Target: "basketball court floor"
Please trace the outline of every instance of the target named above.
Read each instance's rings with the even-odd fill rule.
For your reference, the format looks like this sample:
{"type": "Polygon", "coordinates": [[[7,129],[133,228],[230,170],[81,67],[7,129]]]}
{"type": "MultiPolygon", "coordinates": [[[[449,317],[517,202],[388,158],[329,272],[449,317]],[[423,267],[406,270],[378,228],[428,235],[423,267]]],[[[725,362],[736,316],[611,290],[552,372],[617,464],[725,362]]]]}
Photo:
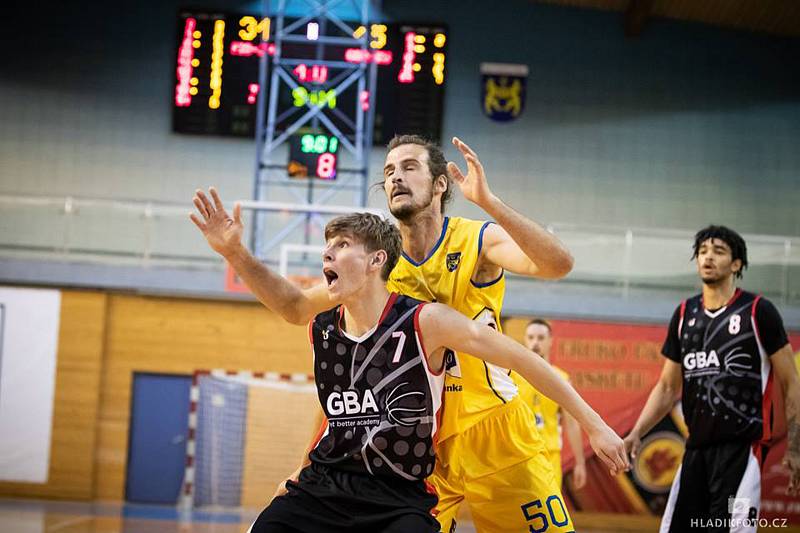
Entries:
{"type": "MultiPolygon", "coordinates": [[[[201,533],[244,533],[256,517],[256,512],[223,510],[213,511],[188,510],[184,511],[174,507],[96,502],[92,503],[56,501],[0,499],[0,532],[5,533],[201,533]]],[[[657,531],[657,522],[652,519],[645,521],[631,521],[629,517],[626,523],[611,523],[605,528],[577,528],[584,533],[643,533],[657,531]]],[[[457,533],[476,533],[475,528],[469,523],[460,523],[457,533]]]]}

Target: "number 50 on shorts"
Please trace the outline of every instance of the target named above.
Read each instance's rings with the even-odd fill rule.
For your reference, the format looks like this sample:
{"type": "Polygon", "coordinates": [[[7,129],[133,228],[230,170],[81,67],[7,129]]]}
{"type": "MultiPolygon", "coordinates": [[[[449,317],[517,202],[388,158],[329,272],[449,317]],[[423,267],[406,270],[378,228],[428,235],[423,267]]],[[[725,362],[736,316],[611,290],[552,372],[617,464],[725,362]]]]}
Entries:
{"type": "Polygon", "coordinates": [[[569,519],[565,508],[561,499],[558,495],[551,495],[546,499],[544,503],[539,499],[521,505],[522,512],[527,522],[530,522],[529,527],[530,533],[542,533],[547,532],[551,525],[561,528],[569,525],[569,519]]]}

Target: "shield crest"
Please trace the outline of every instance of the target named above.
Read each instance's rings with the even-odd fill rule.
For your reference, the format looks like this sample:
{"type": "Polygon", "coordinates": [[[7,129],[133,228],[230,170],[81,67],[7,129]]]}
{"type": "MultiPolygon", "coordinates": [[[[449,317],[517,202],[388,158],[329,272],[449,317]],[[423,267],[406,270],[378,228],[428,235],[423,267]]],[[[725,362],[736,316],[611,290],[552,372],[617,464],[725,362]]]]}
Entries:
{"type": "Polygon", "coordinates": [[[506,122],[514,120],[520,116],[524,108],[526,97],[526,87],[528,72],[527,65],[519,64],[484,63],[480,64],[482,91],[481,89],[482,109],[485,115],[491,119],[500,122],[506,122]]]}
{"type": "Polygon", "coordinates": [[[456,353],[451,350],[447,349],[445,353],[445,367],[446,373],[452,377],[461,378],[461,371],[459,362],[456,353]]]}
{"type": "Polygon", "coordinates": [[[449,272],[454,272],[457,268],[460,262],[461,252],[454,252],[456,253],[451,253],[446,256],[446,267],[449,272]]]}

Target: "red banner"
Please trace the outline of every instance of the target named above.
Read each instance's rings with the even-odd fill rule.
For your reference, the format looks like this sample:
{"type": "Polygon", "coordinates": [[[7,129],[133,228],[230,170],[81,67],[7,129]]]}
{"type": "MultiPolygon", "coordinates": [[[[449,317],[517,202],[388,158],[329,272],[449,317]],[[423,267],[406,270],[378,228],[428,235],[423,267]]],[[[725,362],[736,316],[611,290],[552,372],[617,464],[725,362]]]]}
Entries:
{"type": "MultiPolygon", "coordinates": [[[[666,325],[660,326],[576,321],[552,321],[554,341],[551,360],[554,364],[569,373],[572,383],[581,394],[621,436],[632,428],[661,372],[664,360],[660,350],[666,334],[666,325]]],[[[632,472],[612,478],[596,458],[587,461],[588,479],[586,487],[579,491],[571,490],[569,475],[565,476],[565,494],[577,510],[593,512],[616,512],[661,514],[675,473],[682,459],[686,429],[677,408],[643,439],[643,446],[632,472]]],[[[800,524],[800,502],[785,495],[789,471],[780,465],[786,445],[785,436],[777,440],[768,454],[763,470],[762,493],[762,516],[766,518],[787,518],[791,524],[800,524]]],[[[574,464],[574,456],[566,442],[562,459],[565,471],[570,472],[574,464]]],[[[800,333],[789,335],[793,347],[800,348],[800,333]]],[[[584,438],[584,447],[588,457],[591,451],[584,438]]]]}

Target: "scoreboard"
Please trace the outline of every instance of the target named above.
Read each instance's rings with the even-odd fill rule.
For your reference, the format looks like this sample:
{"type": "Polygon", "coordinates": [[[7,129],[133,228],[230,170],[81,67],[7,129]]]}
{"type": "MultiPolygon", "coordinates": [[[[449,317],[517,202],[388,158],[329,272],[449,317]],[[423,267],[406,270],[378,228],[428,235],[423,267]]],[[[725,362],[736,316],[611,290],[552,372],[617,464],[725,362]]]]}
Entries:
{"type": "MultiPolygon", "coordinates": [[[[361,94],[356,97],[355,83],[342,94],[336,94],[333,68],[314,63],[312,50],[319,24],[312,20],[304,28],[309,43],[283,42],[282,56],[295,59],[310,56],[307,63],[295,65],[290,72],[299,86],[293,90],[284,84],[279,99],[279,107],[304,107],[308,104],[336,108],[351,119],[355,116],[356,101],[364,109],[375,105],[375,123],[373,138],[375,144],[384,144],[396,133],[417,133],[438,141],[441,136],[443,101],[446,73],[447,28],[441,24],[411,24],[401,23],[373,24],[368,28],[355,26],[354,38],[368,33],[368,46],[365,51],[356,46],[326,45],[324,59],[355,64],[372,62],[377,65],[377,95],[361,94]]],[[[264,55],[272,56],[275,52],[273,19],[240,14],[185,11],[178,14],[172,106],[173,130],[178,133],[253,137],[256,129],[256,103],[260,92],[268,94],[269,88],[259,86],[259,60],[264,55]]],[[[291,121],[284,119],[276,125],[279,132],[285,129],[291,121]]],[[[286,17],[285,27],[297,20],[286,17]]]]}
{"type": "Polygon", "coordinates": [[[290,177],[307,177],[312,176],[320,179],[331,180],[336,178],[337,161],[339,141],[337,137],[323,134],[303,133],[289,136],[289,162],[287,166],[287,170],[290,177]]]}

